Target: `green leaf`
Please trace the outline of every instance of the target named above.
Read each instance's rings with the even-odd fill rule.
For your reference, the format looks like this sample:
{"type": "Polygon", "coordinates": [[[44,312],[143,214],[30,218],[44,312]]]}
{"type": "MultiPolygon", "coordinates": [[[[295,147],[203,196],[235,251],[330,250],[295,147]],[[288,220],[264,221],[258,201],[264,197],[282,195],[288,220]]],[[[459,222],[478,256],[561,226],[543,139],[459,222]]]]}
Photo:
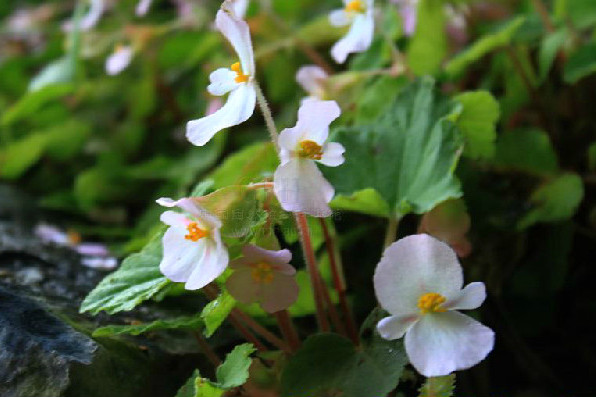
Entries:
{"type": "Polygon", "coordinates": [[[567,0],[564,7],[567,15],[571,20],[574,26],[581,29],[589,27],[596,24],[596,3],[591,0],[567,0]]]}
{"type": "Polygon", "coordinates": [[[370,215],[382,217],[390,217],[390,209],[388,204],[375,189],[370,188],[358,191],[350,196],[338,195],[331,201],[330,206],[336,210],[342,210],[358,212],[370,215]]]}
{"type": "Polygon", "coordinates": [[[34,92],[48,86],[63,83],[67,83],[73,80],[75,69],[73,59],[68,56],[64,57],[52,62],[42,69],[31,81],[29,85],[29,91],[34,92]]]}
{"type": "Polygon", "coordinates": [[[244,185],[249,183],[262,181],[266,177],[271,177],[279,163],[278,159],[272,144],[268,142],[260,142],[246,147],[230,156],[213,172],[207,177],[214,181],[214,188],[219,188],[231,185],[244,185]]]}
{"type": "Polygon", "coordinates": [[[456,124],[462,132],[465,138],[464,156],[476,159],[483,158],[491,158],[495,155],[496,124],[499,119],[500,111],[499,103],[495,99],[488,91],[477,91],[475,92],[467,92],[456,96],[454,100],[458,102],[463,106],[463,110],[458,116],[456,124]]]}
{"type": "Polygon", "coordinates": [[[127,325],[114,325],[97,328],[92,335],[94,337],[104,337],[124,334],[133,335],[138,335],[156,330],[171,329],[180,329],[197,330],[201,328],[204,322],[198,314],[193,316],[187,316],[164,320],[157,320],[150,323],[127,325]]]}
{"type": "Polygon", "coordinates": [[[211,337],[227,317],[235,306],[236,302],[230,294],[226,290],[219,295],[219,297],[212,301],[204,307],[201,313],[201,318],[205,325],[205,329],[204,333],[206,337],[211,337]]]}
{"type": "Polygon", "coordinates": [[[122,263],[119,269],[104,278],[89,294],[83,301],[80,309],[80,313],[89,312],[94,315],[103,310],[110,314],[131,310],[144,301],[149,299],[166,286],[170,282],[161,273],[159,267],[162,257],[162,245],[161,238],[164,233],[158,233],[145,247],[142,251],[126,258],[122,263]]]}
{"type": "Polygon", "coordinates": [[[532,195],[530,200],[535,207],[526,214],[518,223],[518,229],[524,229],[538,222],[557,222],[571,218],[575,213],[583,198],[584,190],[582,179],[577,174],[566,174],[558,177],[539,187],[532,195]]]}
{"type": "Polygon", "coordinates": [[[81,151],[91,133],[91,126],[87,123],[78,119],[72,119],[51,128],[43,133],[48,134],[47,154],[56,160],[65,161],[70,159],[81,151]]]}
{"type": "Polygon", "coordinates": [[[181,388],[176,395],[176,397],[219,397],[226,391],[212,384],[209,380],[202,378],[198,370],[196,370],[193,374],[181,388]]]}
{"type": "Polygon", "coordinates": [[[543,39],[540,47],[539,58],[539,77],[541,82],[547,78],[558,52],[564,44],[568,37],[567,29],[561,29],[555,32],[550,33],[543,39]]]}
{"type": "Polygon", "coordinates": [[[356,114],[356,119],[358,123],[369,122],[374,120],[386,111],[388,107],[392,104],[400,90],[407,81],[401,78],[396,78],[392,76],[382,76],[371,82],[366,82],[364,90],[358,99],[356,114]]]}
{"type": "Polygon", "coordinates": [[[455,374],[451,374],[444,376],[427,378],[427,379],[421,388],[420,391],[419,397],[449,397],[453,396],[454,391],[455,387],[455,374]]]}
{"type": "Polygon", "coordinates": [[[559,169],[557,157],[556,153],[550,141],[548,134],[539,130],[513,130],[500,135],[497,141],[497,146],[495,160],[495,164],[500,167],[509,168],[520,171],[539,176],[548,176],[557,173],[559,169]]]}
{"type": "Polygon", "coordinates": [[[580,48],[569,57],[564,69],[564,79],[566,83],[573,84],[585,77],[596,72],[596,43],[590,43],[580,48]]]}
{"type": "Polygon", "coordinates": [[[5,147],[0,150],[0,176],[9,179],[16,179],[21,176],[40,159],[48,143],[48,137],[43,134],[37,133],[28,136],[18,141],[10,143],[5,147]]]}
{"type": "Polygon", "coordinates": [[[282,397],[308,397],[326,395],[339,395],[345,397],[384,396],[396,387],[407,360],[406,355],[401,342],[383,340],[378,335],[358,349],[348,340],[336,334],[317,334],[308,338],[300,349],[288,362],[282,373],[281,381],[282,389],[282,397]]]}
{"type": "Polygon", "coordinates": [[[216,369],[216,376],[219,386],[225,389],[241,386],[246,382],[249,376],[249,368],[251,364],[251,360],[250,355],[256,351],[255,347],[249,343],[236,346],[226,357],[225,362],[216,369]]]}
{"type": "Polygon", "coordinates": [[[34,114],[40,110],[45,104],[53,102],[60,98],[72,93],[75,87],[71,84],[57,84],[55,85],[49,86],[34,92],[29,92],[3,114],[1,120],[1,124],[4,126],[10,125],[29,117],[34,117],[34,114]]]}
{"type": "Polygon", "coordinates": [[[457,198],[461,196],[460,184],[454,175],[454,169],[458,161],[462,146],[460,134],[455,124],[451,121],[453,104],[436,98],[434,90],[434,79],[424,78],[404,89],[395,102],[374,124],[336,129],[331,139],[342,143],[350,155],[346,157],[346,162],[340,167],[324,169],[325,173],[339,194],[350,196],[356,192],[369,188],[375,189],[388,205],[393,216],[402,216],[412,212],[420,214],[429,211],[439,203],[450,198],[457,198]]]}
{"type": "Polygon", "coordinates": [[[430,0],[420,0],[417,6],[417,23],[415,32],[407,52],[407,61],[412,72],[419,76],[428,74],[432,75],[437,73],[440,70],[441,64],[447,52],[447,37],[444,33],[445,23],[445,16],[444,5],[442,1],[430,0]]]}
{"type": "Polygon", "coordinates": [[[525,18],[520,16],[512,20],[503,27],[497,32],[483,36],[469,47],[451,59],[445,66],[445,72],[452,78],[457,77],[463,73],[465,69],[489,53],[499,48],[509,45],[514,35],[524,22],[525,18]]]}

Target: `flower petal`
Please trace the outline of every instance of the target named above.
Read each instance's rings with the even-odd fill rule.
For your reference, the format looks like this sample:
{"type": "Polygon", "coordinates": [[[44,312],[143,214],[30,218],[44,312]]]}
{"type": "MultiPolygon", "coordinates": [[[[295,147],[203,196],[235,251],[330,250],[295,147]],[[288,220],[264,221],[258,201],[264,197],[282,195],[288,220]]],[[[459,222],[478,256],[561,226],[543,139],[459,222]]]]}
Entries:
{"type": "Polygon", "coordinates": [[[250,84],[241,84],[231,92],[225,105],[216,112],[208,116],[188,122],[186,136],[191,143],[197,146],[203,146],[218,132],[226,128],[240,124],[248,119],[253,114],[256,102],[256,93],[254,87],[250,84]]]}
{"type": "Polygon", "coordinates": [[[230,69],[226,68],[219,68],[210,74],[210,84],[207,88],[208,92],[213,95],[217,96],[221,96],[231,91],[239,85],[235,80],[236,76],[237,76],[235,72],[230,69]]]}
{"type": "Polygon", "coordinates": [[[261,286],[261,307],[269,313],[273,313],[282,310],[286,309],[294,303],[298,297],[299,287],[293,276],[276,273],[273,280],[270,284],[265,284],[261,286]]]}
{"type": "Polygon", "coordinates": [[[405,348],[412,365],[423,375],[429,377],[447,375],[454,371],[470,368],[484,359],[493,348],[494,344],[494,331],[469,317],[454,311],[449,312],[437,313],[423,316],[406,334],[405,341],[405,348]]]}
{"type": "Polygon", "coordinates": [[[139,0],[136,7],[135,12],[138,17],[145,16],[149,10],[153,0],[139,0]]]}
{"type": "Polygon", "coordinates": [[[328,77],[328,75],[321,67],[313,65],[309,65],[300,68],[297,73],[296,78],[297,81],[306,92],[315,97],[320,97],[324,94],[324,90],[323,83],[328,77]]]}
{"type": "Polygon", "coordinates": [[[394,315],[402,315],[418,311],[417,304],[419,297],[426,293],[433,292],[441,294],[448,300],[458,296],[463,284],[463,277],[462,270],[455,253],[448,245],[426,234],[419,234],[406,237],[390,245],[385,251],[376,269],[373,280],[376,294],[382,307],[394,315]]]}
{"type": "Polygon", "coordinates": [[[199,259],[199,263],[189,277],[187,282],[185,288],[189,290],[194,290],[202,288],[214,280],[223,273],[227,266],[229,261],[228,253],[224,245],[223,245],[218,231],[215,231],[213,238],[204,238],[204,248],[202,257],[199,259]]]}
{"type": "Polygon", "coordinates": [[[453,298],[444,304],[444,307],[450,310],[471,310],[480,307],[486,298],[486,289],[484,283],[480,282],[474,282],[467,285],[464,289],[460,291],[459,295],[453,298]]]}
{"type": "Polygon", "coordinates": [[[296,150],[299,142],[302,140],[303,132],[304,131],[297,127],[287,128],[281,131],[278,141],[280,148],[280,156],[282,165],[288,162],[291,158],[292,152],[296,150]]]}
{"type": "Polygon", "coordinates": [[[233,3],[232,8],[234,11],[236,17],[242,20],[245,16],[248,8],[249,2],[248,0],[235,0],[233,3]]]}
{"type": "Polygon", "coordinates": [[[351,20],[351,19],[348,13],[343,9],[339,9],[332,11],[329,15],[329,21],[332,26],[339,27],[345,26],[349,24],[351,20]]]}
{"type": "Polygon", "coordinates": [[[259,283],[255,282],[252,277],[250,268],[243,268],[235,271],[226,281],[226,287],[229,293],[238,301],[244,304],[250,304],[256,301],[259,297],[260,287],[259,283]]]}
{"type": "Polygon", "coordinates": [[[244,74],[254,77],[255,73],[255,67],[253,51],[249,28],[246,22],[233,15],[234,11],[229,12],[223,9],[218,11],[215,22],[216,26],[231,44],[238,55],[244,74]]]}
{"type": "Polygon", "coordinates": [[[335,101],[325,101],[314,99],[305,100],[300,107],[298,113],[298,121],[295,128],[301,131],[302,139],[311,140],[322,146],[328,138],[329,125],[340,116],[341,110],[335,101]]]}
{"type": "Polygon", "coordinates": [[[409,315],[399,316],[391,316],[381,319],[377,325],[377,329],[379,333],[384,339],[391,340],[398,339],[404,336],[405,333],[415,324],[418,319],[418,315],[414,314],[409,315]]]}
{"type": "Polygon", "coordinates": [[[334,142],[330,142],[325,145],[323,150],[323,154],[321,158],[318,162],[327,166],[334,167],[338,166],[344,163],[345,160],[343,154],[345,152],[345,148],[339,143],[334,142]]]}
{"type": "MultiPolygon", "coordinates": [[[[216,229],[221,228],[222,224],[220,220],[200,205],[192,198],[183,198],[175,201],[170,198],[161,198],[155,201],[162,206],[171,208],[176,207],[180,208],[188,213],[205,226],[210,229],[216,229]]],[[[169,224],[166,220],[172,219],[173,219],[171,215],[167,215],[167,219],[161,219],[164,223],[169,224]]]]}
{"type": "Polygon", "coordinates": [[[296,212],[302,212],[317,217],[325,217],[330,216],[332,212],[328,205],[334,194],[334,189],[324,177],[312,160],[295,158],[278,167],[274,175],[274,191],[283,209],[287,211],[296,212]]]}
{"type": "Polygon", "coordinates": [[[132,59],[134,53],[132,47],[128,46],[118,48],[106,59],[105,68],[107,75],[116,75],[118,74],[128,67],[132,59]]]}
{"type": "Polygon", "coordinates": [[[372,12],[365,15],[356,15],[348,33],[333,46],[331,52],[332,56],[337,63],[344,63],[350,53],[356,53],[365,51],[371,46],[374,30],[374,20],[372,12]]]}
{"type": "Polygon", "coordinates": [[[169,279],[175,282],[186,282],[197,265],[198,260],[201,258],[205,245],[204,241],[195,242],[185,239],[184,234],[185,230],[180,228],[170,227],[165,233],[162,240],[163,244],[163,257],[160,266],[160,271],[169,279]]]}

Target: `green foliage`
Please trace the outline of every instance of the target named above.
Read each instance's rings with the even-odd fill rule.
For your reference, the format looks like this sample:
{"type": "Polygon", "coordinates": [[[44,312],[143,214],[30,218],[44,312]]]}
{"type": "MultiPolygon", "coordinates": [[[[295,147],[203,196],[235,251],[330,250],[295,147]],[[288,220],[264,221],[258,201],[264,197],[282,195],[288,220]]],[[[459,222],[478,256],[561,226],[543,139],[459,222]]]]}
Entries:
{"type": "Polygon", "coordinates": [[[510,21],[498,31],[484,36],[478,40],[468,48],[448,61],[445,67],[445,71],[447,75],[453,78],[460,76],[466,69],[484,56],[497,49],[509,45],[517,30],[521,27],[524,22],[525,18],[520,16],[510,21]]]}
{"type": "Polygon", "coordinates": [[[420,76],[430,74],[435,74],[439,71],[444,58],[447,52],[447,40],[444,32],[446,20],[443,2],[434,0],[419,0],[417,7],[417,21],[416,30],[408,49],[407,55],[408,59],[408,64],[414,74],[420,76]]]}
{"type": "MultiPolygon", "coordinates": [[[[350,195],[361,190],[369,188],[376,190],[387,203],[393,216],[402,216],[412,212],[421,214],[428,211],[442,201],[461,196],[460,185],[453,173],[462,148],[460,134],[456,126],[450,119],[453,115],[453,106],[443,100],[438,99],[434,89],[434,80],[426,78],[404,89],[390,109],[373,124],[353,127],[335,129],[332,139],[342,143],[350,155],[342,166],[324,171],[341,195],[350,195]]],[[[365,212],[372,213],[378,211],[374,209],[365,212]]],[[[378,201],[373,205],[378,208],[378,201]]]]}
{"type": "Polygon", "coordinates": [[[574,84],[583,78],[596,72],[596,43],[592,43],[581,47],[574,53],[570,57],[565,65],[564,74],[564,81],[570,84],[574,84]]]}
{"type": "Polygon", "coordinates": [[[558,52],[563,46],[568,37],[568,33],[566,29],[561,29],[552,33],[551,33],[544,37],[540,46],[539,61],[539,76],[541,81],[543,81],[547,78],[548,74],[552,67],[558,52]]]}
{"type": "Polygon", "coordinates": [[[455,389],[455,374],[451,374],[444,376],[427,378],[420,390],[419,397],[452,397],[455,389]]]}
{"type": "Polygon", "coordinates": [[[483,91],[478,91],[474,92],[468,92],[455,96],[454,100],[460,103],[464,107],[457,118],[456,124],[462,132],[465,138],[465,144],[464,155],[476,159],[486,159],[491,158],[495,155],[496,124],[499,120],[500,110],[499,104],[489,92],[483,91]]]}
{"type": "Polygon", "coordinates": [[[43,106],[59,99],[74,92],[74,87],[72,84],[65,83],[61,84],[57,84],[45,87],[36,91],[27,93],[16,103],[9,108],[2,116],[0,120],[2,126],[8,126],[29,117],[33,117],[43,106]]]}
{"type": "Polygon", "coordinates": [[[248,343],[236,346],[232,352],[227,355],[225,361],[217,369],[216,374],[217,382],[213,382],[202,377],[197,369],[188,381],[177,393],[175,397],[219,397],[227,390],[243,385],[248,378],[248,372],[251,362],[250,355],[256,350],[253,345],[248,343]]]}
{"type": "Polygon", "coordinates": [[[42,134],[32,134],[16,142],[11,143],[0,151],[0,175],[5,178],[10,179],[14,179],[20,177],[27,169],[35,164],[39,160],[43,153],[47,144],[47,137],[42,134]]]}
{"type": "Polygon", "coordinates": [[[557,173],[559,169],[557,157],[549,137],[545,132],[538,130],[513,130],[501,135],[498,140],[495,161],[497,166],[524,172],[539,176],[548,176],[557,173]]]}
{"type": "Polygon", "coordinates": [[[101,311],[105,311],[110,314],[131,310],[144,301],[149,299],[166,286],[169,282],[160,272],[159,267],[162,257],[162,245],[161,238],[164,233],[158,233],[141,252],[131,255],[123,261],[119,269],[104,278],[88,296],[83,301],[80,309],[81,313],[88,312],[95,315],[101,311]]]}
{"type": "Polygon", "coordinates": [[[339,393],[346,397],[355,397],[385,395],[396,387],[407,360],[401,342],[386,341],[377,336],[370,341],[365,342],[361,349],[357,349],[350,341],[336,334],[317,334],[308,338],[300,349],[289,361],[282,374],[281,380],[283,397],[300,397],[329,395],[335,393],[339,393]]]}
{"type": "Polygon", "coordinates": [[[375,189],[370,188],[357,191],[350,196],[338,195],[334,198],[330,204],[333,209],[338,210],[342,210],[358,212],[370,215],[382,217],[390,217],[391,213],[388,203],[385,201],[375,189]]]}
{"type": "Polygon", "coordinates": [[[133,335],[138,335],[157,330],[174,329],[199,330],[203,325],[203,320],[198,314],[193,316],[185,316],[172,319],[162,320],[157,320],[149,323],[125,325],[114,325],[97,328],[92,335],[94,337],[105,337],[124,334],[133,335]]]}
{"type": "Polygon", "coordinates": [[[204,307],[200,316],[205,326],[204,335],[209,338],[220,326],[234,308],[236,304],[236,302],[232,296],[224,290],[219,296],[204,307]]]}
{"type": "Polygon", "coordinates": [[[574,174],[564,174],[544,184],[534,191],[530,199],[534,207],[518,222],[518,229],[524,229],[538,222],[556,222],[568,219],[574,215],[579,205],[583,198],[584,192],[583,182],[579,176],[574,174]]]}

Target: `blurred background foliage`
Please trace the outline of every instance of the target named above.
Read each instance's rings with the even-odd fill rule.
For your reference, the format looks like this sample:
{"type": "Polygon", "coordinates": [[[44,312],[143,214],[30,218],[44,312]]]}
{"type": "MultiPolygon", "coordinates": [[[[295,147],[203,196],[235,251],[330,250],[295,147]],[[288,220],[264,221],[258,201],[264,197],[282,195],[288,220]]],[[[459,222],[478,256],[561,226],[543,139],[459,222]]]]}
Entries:
{"type": "MultiPolygon", "coordinates": [[[[596,89],[596,1],[588,0],[419,1],[417,28],[412,37],[404,35],[398,8],[392,2],[378,0],[377,34],[370,50],[352,57],[345,67],[333,65],[327,91],[344,109],[340,124],[359,131],[362,125],[373,124],[412,79],[431,74],[441,95],[459,107],[457,121],[464,147],[455,172],[464,197],[455,207],[468,213],[472,225],[467,237],[472,250],[463,261],[468,280],[486,281],[491,296],[479,316],[498,333],[496,349],[485,363],[457,377],[460,396],[589,396],[595,392],[588,375],[596,372],[596,327],[590,319],[596,314],[594,287],[596,247],[596,113],[593,108],[596,89]]],[[[233,62],[225,41],[211,26],[219,0],[155,0],[146,16],[135,16],[135,0],[106,0],[105,11],[95,27],[88,30],[65,29],[65,21],[82,19],[88,7],[86,2],[17,0],[0,2],[0,180],[29,193],[39,205],[84,236],[111,244],[122,255],[139,249],[158,226],[159,207],[153,201],[160,196],[183,197],[200,181],[212,178],[215,188],[270,178],[277,163],[264,143],[268,136],[258,112],[247,123],[222,134],[204,147],[193,147],[184,138],[185,124],[216,104],[206,91],[210,71],[233,62]],[[131,64],[118,75],[107,75],[104,63],[121,46],[132,46],[131,64]]],[[[293,124],[300,99],[306,95],[295,81],[297,69],[314,61],[329,65],[328,47],[344,33],[327,25],[327,12],[340,6],[340,0],[252,0],[247,16],[256,51],[258,75],[281,129],[293,124]]],[[[373,192],[347,197],[364,186],[351,179],[340,181],[348,164],[328,173],[341,194],[333,204],[343,210],[335,217],[351,296],[359,321],[375,306],[371,278],[381,250],[390,205],[373,192]]],[[[401,223],[399,235],[415,233],[421,217],[408,214],[401,223]]],[[[337,137],[350,130],[338,129],[337,137]]]]}

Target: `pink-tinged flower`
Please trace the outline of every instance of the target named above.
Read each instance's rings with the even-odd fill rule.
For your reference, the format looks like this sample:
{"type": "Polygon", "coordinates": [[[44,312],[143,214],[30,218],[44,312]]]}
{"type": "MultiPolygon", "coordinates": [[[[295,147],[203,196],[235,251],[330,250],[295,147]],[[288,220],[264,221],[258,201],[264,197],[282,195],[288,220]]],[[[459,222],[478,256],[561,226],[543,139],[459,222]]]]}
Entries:
{"type": "Polygon", "coordinates": [[[145,16],[148,12],[152,4],[153,0],[139,0],[136,7],[135,12],[138,17],[140,17],[145,16]]]}
{"type": "Polygon", "coordinates": [[[405,348],[411,363],[422,375],[429,377],[446,375],[454,371],[470,368],[484,359],[492,349],[494,344],[494,331],[475,320],[456,311],[477,309],[486,298],[485,285],[481,282],[470,283],[463,289],[463,272],[456,255],[446,244],[428,235],[421,234],[406,237],[394,243],[386,249],[376,269],[373,280],[376,294],[381,306],[392,315],[378,322],[377,329],[382,337],[389,340],[398,339],[405,335],[405,348]]]}
{"type": "Polygon", "coordinates": [[[417,23],[417,9],[419,0],[393,0],[393,3],[397,4],[399,8],[399,12],[401,16],[403,25],[402,29],[405,36],[412,36],[415,31],[417,23]]]}
{"type": "Polygon", "coordinates": [[[471,221],[464,204],[461,200],[447,200],[434,208],[423,216],[418,229],[418,233],[426,233],[446,243],[454,249],[458,256],[463,258],[469,255],[472,250],[472,246],[466,235],[470,229],[471,221]]]}
{"type": "Polygon", "coordinates": [[[298,296],[299,288],[294,276],[297,270],[289,264],[292,257],[291,252],[287,249],[276,251],[267,250],[254,245],[247,245],[242,248],[243,256],[231,262],[230,266],[235,272],[226,280],[226,286],[231,295],[240,302],[246,304],[258,302],[265,311],[272,313],[286,309],[294,303],[298,296]]]}
{"type": "MultiPolygon", "coordinates": [[[[93,28],[99,21],[104,12],[105,8],[105,4],[104,0],[90,0],[90,4],[89,9],[79,22],[79,29],[82,31],[87,31],[93,28]]],[[[72,31],[74,27],[74,21],[70,20],[64,24],[63,29],[68,32],[72,31]]]]}
{"type": "Polygon", "coordinates": [[[299,85],[309,94],[309,98],[317,98],[322,100],[326,97],[325,89],[326,91],[325,83],[329,76],[321,67],[313,65],[309,65],[300,68],[297,73],[296,78],[299,85]]]}
{"type": "Polygon", "coordinates": [[[230,10],[231,8],[234,12],[235,16],[240,19],[243,19],[246,15],[247,10],[249,5],[249,0],[232,0],[230,10]]]}
{"type": "Polygon", "coordinates": [[[211,83],[208,87],[208,91],[214,96],[222,96],[229,93],[227,101],[223,107],[215,113],[200,119],[188,122],[186,136],[191,143],[198,146],[203,146],[218,132],[226,128],[240,124],[245,121],[253,114],[256,102],[256,91],[254,85],[255,67],[253,51],[249,28],[246,22],[234,16],[234,11],[228,8],[230,4],[226,1],[221,10],[217,13],[216,26],[232,45],[238,56],[239,60],[228,68],[221,68],[211,73],[210,78],[211,83]]]}
{"type": "Polygon", "coordinates": [[[223,273],[228,264],[228,252],[220,236],[221,221],[215,216],[203,208],[192,198],[185,198],[175,201],[168,198],[160,198],[157,203],[166,207],[178,207],[185,211],[184,214],[172,211],[167,211],[162,214],[160,220],[169,226],[163,237],[163,256],[160,266],[160,270],[166,277],[175,282],[185,282],[185,289],[192,290],[200,289],[214,280],[223,273]]]}
{"type": "Polygon", "coordinates": [[[344,63],[349,54],[363,52],[369,48],[372,42],[374,31],[374,0],[343,0],[344,8],[332,11],[329,16],[329,20],[332,25],[340,27],[350,25],[349,32],[332,47],[331,54],[335,61],[339,63],[344,63]]]}
{"type": "Polygon", "coordinates": [[[274,173],[274,191],[283,209],[292,212],[301,212],[318,217],[324,217],[332,215],[328,204],[334,196],[335,191],[316,166],[315,162],[334,167],[341,165],[344,161],[343,154],[345,150],[341,144],[332,142],[327,144],[330,123],[340,116],[341,110],[335,101],[323,101],[315,99],[310,99],[303,102],[298,112],[298,121],[295,127],[283,130],[279,136],[279,140],[281,164],[274,173]]]}
{"type": "Polygon", "coordinates": [[[129,66],[132,60],[134,53],[134,49],[130,46],[117,46],[112,54],[106,59],[105,66],[106,73],[109,75],[116,75],[120,73],[129,66]]]}

